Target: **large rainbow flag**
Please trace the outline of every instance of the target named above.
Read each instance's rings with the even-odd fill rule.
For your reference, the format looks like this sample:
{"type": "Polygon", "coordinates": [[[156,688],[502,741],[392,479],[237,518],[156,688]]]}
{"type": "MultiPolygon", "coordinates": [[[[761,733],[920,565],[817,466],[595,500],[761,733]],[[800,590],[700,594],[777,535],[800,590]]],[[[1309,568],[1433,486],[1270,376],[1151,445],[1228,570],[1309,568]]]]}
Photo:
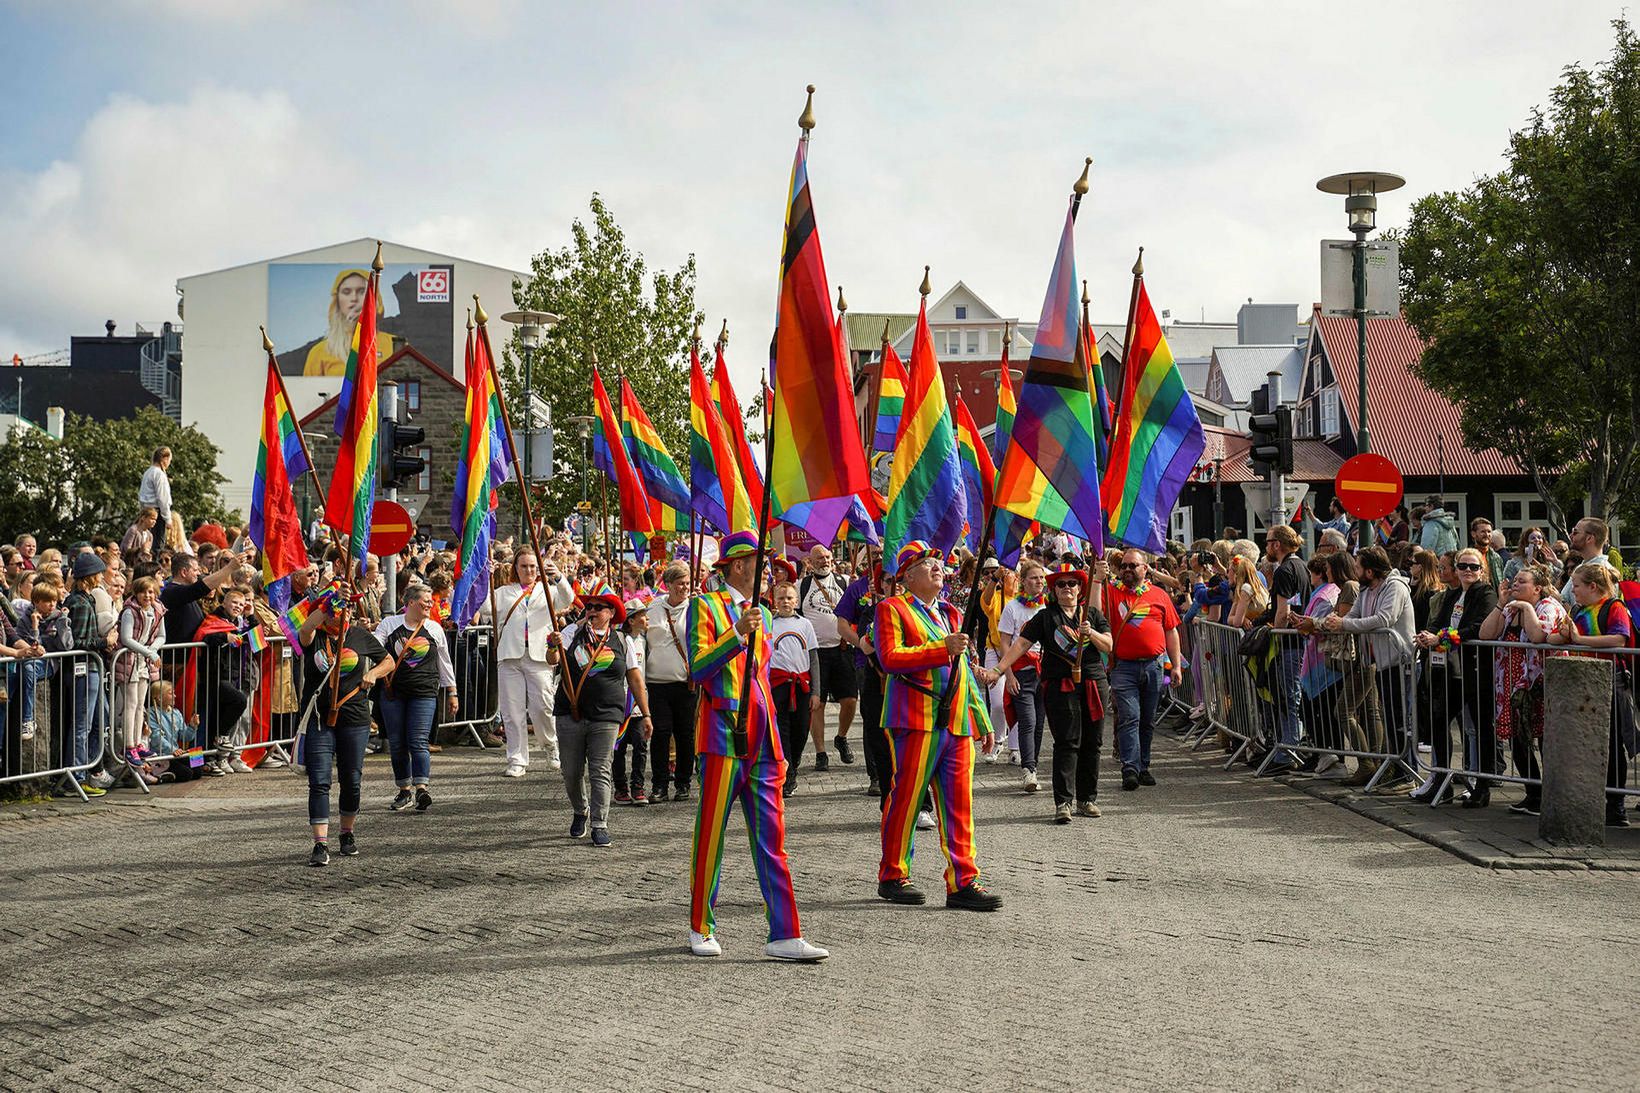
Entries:
{"type": "Polygon", "coordinates": [[[959,462],[961,467],[967,515],[963,534],[965,543],[971,551],[978,552],[983,538],[984,514],[990,511],[994,495],[996,471],[991,455],[965,402],[959,393],[954,404],[954,418],[959,462]]]}
{"type": "Polygon", "coordinates": [[[329,488],[324,519],[326,524],[340,534],[349,535],[349,554],[362,574],[367,552],[375,496],[379,413],[377,383],[377,309],[379,272],[373,269],[368,279],[364,301],[354,331],[338,400],[333,431],[339,438],[337,458],[329,488]]]}
{"type": "Polygon", "coordinates": [[[261,550],[263,583],[273,610],[281,615],[290,605],[290,573],[307,566],[309,561],[292,493],[292,481],[309,471],[309,465],[277,365],[269,351],[260,441],[253,482],[247,536],[261,550]]]}
{"type": "Polygon", "coordinates": [[[593,364],[593,403],[598,425],[593,434],[593,465],[613,479],[617,487],[619,515],[622,530],[628,533],[646,535],[655,531],[651,513],[650,501],[625,445],[620,423],[603,383],[598,366],[593,364]]]}
{"type": "MultiPolygon", "coordinates": [[[[1004,457],[1017,413],[1017,398],[1011,374],[1011,347],[1013,339],[1012,326],[1006,326],[1004,335],[999,376],[998,405],[992,439],[993,460],[1000,461],[1004,457]]],[[[1035,521],[1025,519],[1005,510],[997,509],[994,516],[992,534],[994,552],[1003,565],[1011,567],[1017,562],[1028,533],[1033,534],[1040,530],[1035,521]]]]}
{"type": "Polygon", "coordinates": [[[1090,388],[1093,393],[1094,409],[1093,422],[1100,466],[1108,466],[1109,446],[1113,420],[1113,412],[1105,386],[1104,371],[1097,349],[1090,322],[1084,305],[1081,328],[1082,350],[1090,375],[1090,388]]]}
{"type": "Polygon", "coordinates": [[[642,480],[650,504],[651,522],[656,533],[671,534],[690,531],[690,495],[678,466],[641,405],[628,380],[623,376],[620,412],[622,432],[629,455],[642,480]]]}
{"type": "Polygon", "coordinates": [[[456,578],[450,601],[450,616],[458,628],[470,625],[489,593],[491,544],[495,533],[495,511],[499,504],[498,488],[507,480],[512,456],[500,408],[500,398],[486,339],[476,338],[469,320],[464,366],[466,396],[463,429],[458,451],[450,524],[455,536],[457,555],[456,578]]]}
{"type": "Polygon", "coordinates": [[[760,508],[763,494],[763,474],[748,438],[745,415],[735,391],[725,358],[726,342],[720,339],[715,346],[714,362],[710,383],[711,396],[718,409],[724,432],[733,452],[741,481],[747,493],[755,517],[760,508]]]}
{"type": "Polygon", "coordinates": [[[721,534],[754,529],[756,522],[745,486],[741,479],[731,443],[725,433],[722,420],[699,358],[698,348],[691,347],[690,511],[721,534]]]}
{"type": "Polygon", "coordinates": [[[922,302],[913,343],[906,399],[889,482],[887,515],[885,519],[885,568],[905,543],[921,539],[947,554],[962,536],[967,512],[956,433],[946,398],[945,389],[927,321],[925,296],[922,302]]]}
{"type": "Polygon", "coordinates": [[[799,140],[792,170],[785,227],[773,361],[773,386],[769,486],[776,516],[801,503],[854,495],[870,489],[868,470],[854,407],[848,365],[834,319],[806,168],[807,138],[799,140]]]}
{"type": "Polygon", "coordinates": [[[898,432],[909,379],[904,365],[891,345],[885,342],[883,346],[872,449],[874,453],[889,453],[893,451],[898,432]]]}
{"type": "Polygon", "coordinates": [[[1201,423],[1148,297],[1143,280],[1139,280],[1127,356],[1123,369],[1124,385],[1103,483],[1103,497],[1111,535],[1125,544],[1158,553],[1165,548],[1172,509],[1206,445],[1201,423]]]}
{"type": "Polygon", "coordinates": [[[1100,545],[1103,522],[1089,370],[1084,360],[1075,287],[1074,225],[1077,206],[1074,197],[1068,210],[1028,364],[1018,396],[1018,408],[1000,470],[996,507],[1100,545]]]}

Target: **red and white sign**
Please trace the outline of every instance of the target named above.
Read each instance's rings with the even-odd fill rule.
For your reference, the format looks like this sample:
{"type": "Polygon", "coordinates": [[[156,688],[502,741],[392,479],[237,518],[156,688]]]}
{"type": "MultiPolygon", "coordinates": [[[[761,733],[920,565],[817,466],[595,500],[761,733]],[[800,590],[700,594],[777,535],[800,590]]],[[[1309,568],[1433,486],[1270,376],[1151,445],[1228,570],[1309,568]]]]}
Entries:
{"type": "Polygon", "coordinates": [[[448,303],[451,299],[451,270],[441,268],[432,268],[418,271],[416,275],[417,285],[417,303],[448,303]]]}
{"type": "Polygon", "coordinates": [[[375,502],[372,512],[371,529],[368,547],[370,553],[380,556],[396,554],[408,544],[415,533],[416,527],[408,511],[396,501],[382,499],[375,502]]]}
{"type": "Polygon", "coordinates": [[[803,558],[814,546],[823,545],[805,530],[793,524],[784,523],[784,553],[791,558],[803,558]]]}
{"type": "Polygon", "coordinates": [[[1374,453],[1362,453],[1345,461],[1335,479],[1335,491],[1347,513],[1358,519],[1376,520],[1389,515],[1401,501],[1404,493],[1403,475],[1387,457],[1374,453]]]}

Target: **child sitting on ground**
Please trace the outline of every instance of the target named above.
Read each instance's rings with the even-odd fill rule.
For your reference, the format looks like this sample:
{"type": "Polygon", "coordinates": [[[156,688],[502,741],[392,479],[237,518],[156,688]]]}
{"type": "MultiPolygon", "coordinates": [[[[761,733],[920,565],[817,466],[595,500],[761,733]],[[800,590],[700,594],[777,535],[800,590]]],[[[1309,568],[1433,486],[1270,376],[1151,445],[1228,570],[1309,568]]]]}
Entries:
{"type": "Polygon", "coordinates": [[[161,679],[149,686],[143,746],[153,757],[147,765],[160,782],[198,779],[201,769],[192,767],[186,755],[193,746],[196,738],[195,729],[184,722],[181,711],[176,708],[174,685],[161,679]]]}

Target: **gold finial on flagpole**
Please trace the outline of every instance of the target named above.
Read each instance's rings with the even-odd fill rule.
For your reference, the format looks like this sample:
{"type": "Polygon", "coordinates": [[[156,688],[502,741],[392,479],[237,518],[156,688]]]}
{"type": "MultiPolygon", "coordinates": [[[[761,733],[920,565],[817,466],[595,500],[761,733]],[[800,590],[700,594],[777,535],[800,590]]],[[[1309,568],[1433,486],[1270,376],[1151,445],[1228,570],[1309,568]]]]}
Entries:
{"type": "Polygon", "coordinates": [[[487,324],[487,315],[480,302],[478,294],[474,294],[472,298],[474,302],[474,315],[479,326],[483,326],[487,324]]]}
{"type": "Polygon", "coordinates": [[[889,342],[889,338],[890,320],[885,317],[881,337],[881,341],[885,347],[889,342]]]}
{"type": "Polygon", "coordinates": [[[728,328],[727,319],[725,318],[716,341],[717,346],[726,346],[728,339],[728,328]]]}
{"type": "Polygon", "coordinates": [[[1090,298],[1088,288],[1088,283],[1085,278],[1082,282],[1082,290],[1081,301],[1084,311],[1086,311],[1090,302],[1090,298]]]}
{"type": "Polygon", "coordinates": [[[698,349],[702,342],[702,335],[703,325],[701,321],[697,321],[692,337],[692,344],[698,349]]]}
{"type": "Polygon", "coordinates": [[[843,292],[843,287],[839,284],[838,288],[836,309],[839,313],[843,313],[847,311],[847,304],[843,292]]]}
{"type": "Polygon", "coordinates": [[[274,350],[274,346],[266,331],[265,326],[259,325],[259,331],[261,332],[263,349],[267,353],[271,354],[274,350]]]}
{"type": "Polygon", "coordinates": [[[1085,158],[1085,165],[1080,177],[1073,187],[1073,192],[1079,196],[1086,195],[1089,191],[1089,173],[1093,160],[1091,156],[1085,158]]]}
{"type": "Polygon", "coordinates": [[[932,288],[929,275],[930,267],[925,264],[925,271],[923,279],[919,289],[920,295],[925,298],[931,294],[932,288]]]}
{"type": "Polygon", "coordinates": [[[385,264],[382,257],[382,245],[381,241],[377,241],[376,248],[376,252],[371,265],[372,270],[379,273],[383,270],[385,264]]]}
{"type": "Polygon", "coordinates": [[[474,328],[474,324],[472,310],[473,309],[469,308],[466,311],[466,328],[470,333],[474,328]]]}
{"type": "Polygon", "coordinates": [[[804,110],[797,121],[806,136],[816,126],[813,110],[813,95],[816,89],[814,84],[808,84],[807,89],[807,97],[804,110]]]}
{"type": "Polygon", "coordinates": [[[1144,246],[1138,248],[1138,256],[1132,270],[1132,274],[1136,277],[1143,277],[1143,259],[1144,246]]]}

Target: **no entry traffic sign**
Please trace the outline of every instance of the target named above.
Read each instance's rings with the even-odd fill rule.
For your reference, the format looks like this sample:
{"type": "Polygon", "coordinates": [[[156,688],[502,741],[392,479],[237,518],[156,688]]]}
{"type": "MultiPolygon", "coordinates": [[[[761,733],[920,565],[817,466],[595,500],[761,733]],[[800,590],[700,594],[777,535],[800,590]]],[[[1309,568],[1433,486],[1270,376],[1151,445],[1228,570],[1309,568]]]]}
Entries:
{"type": "Polygon", "coordinates": [[[1403,476],[1390,460],[1376,453],[1362,453],[1345,461],[1335,479],[1335,491],[1347,513],[1358,519],[1375,520],[1389,515],[1402,500],[1404,489],[1403,476]]]}
{"type": "Polygon", "coordinates": [[[375,501],[372,512],[371,532],[368,545],[370,553],[380,556],[395,554],[401,550],[409,543],[415,532],[415,524],[405,507],[394,501],[383,499],[375,501]]]}

